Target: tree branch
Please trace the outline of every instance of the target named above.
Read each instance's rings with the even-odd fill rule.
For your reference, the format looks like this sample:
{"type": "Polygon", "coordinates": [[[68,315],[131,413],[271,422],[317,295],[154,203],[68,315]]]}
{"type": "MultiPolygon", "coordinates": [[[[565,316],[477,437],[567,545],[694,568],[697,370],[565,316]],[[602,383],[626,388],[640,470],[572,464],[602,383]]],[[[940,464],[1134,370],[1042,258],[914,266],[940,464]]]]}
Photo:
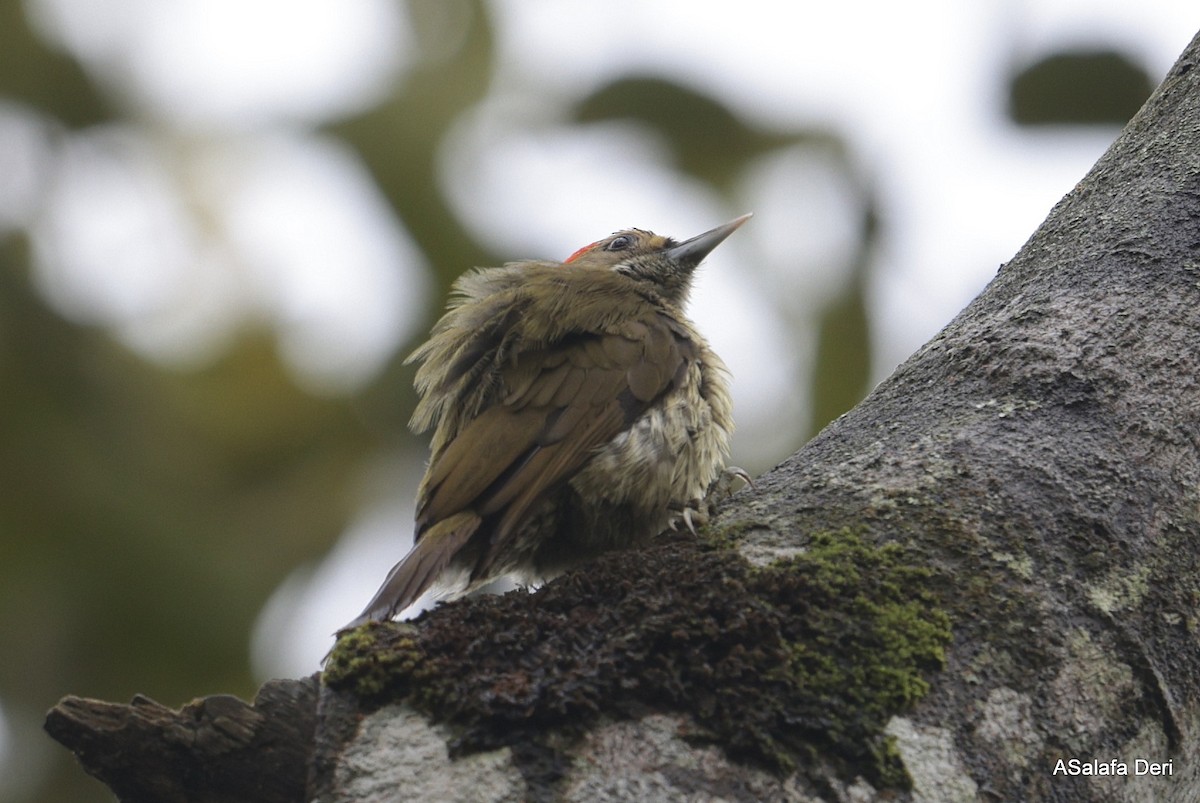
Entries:
{"type": "Polygon", "coordinates": [[[109,786],[121,801],[152,803],[190,803],[226,801],[257,801],[261,803],[288,803],[305,800],[308,761],[316,723],[317,679],[270,681],[261,688],[252,706],[228,694],[201,698],[176,711],[139,695],[127,706],[73,697],[64,698],[48,713],[45,726],[50,735],[73,751],[88,772],[109,786]]]}

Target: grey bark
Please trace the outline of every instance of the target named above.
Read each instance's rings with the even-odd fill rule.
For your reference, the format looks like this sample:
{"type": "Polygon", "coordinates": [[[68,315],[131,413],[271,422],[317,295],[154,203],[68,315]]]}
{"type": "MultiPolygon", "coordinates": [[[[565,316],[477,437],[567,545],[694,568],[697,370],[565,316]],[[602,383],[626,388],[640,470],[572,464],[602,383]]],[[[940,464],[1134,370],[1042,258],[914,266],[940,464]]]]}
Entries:
{"type": "Polygon", "coordinates": [[[307,794],[325,802],[403,799],[504,800],[550,797],[568,800],[867,800],[886,793],[896,800],[1195,800],[1200,794],[1200,268],[1200,41],[1198,36],[1118,140],[972,304],[858,406],[720,510],[713,526],[738,535],[737,551],[756,566],[805,551],[813,533],[851,526],[872,544],[897,543],[927,566],[954,631],[943,671],[930,674],[930,694],[886,723],[912,789],[877,790],[869,776],[810,755],[790,774],[735,759],[719,746],[688,738],[696,724],[686,710],[601,715],[576,739],[564,741],[555,767],[542,773],[521,738],[450,759],[447,745],[457,733],[402,701],[371,708],[344,691],[322,689],[307,794]],[[1054,774],[1059,759],[1115,769],[1124,764],[1130,776],[1054,774]],[[1170,767],[1171,775],[1136,775],[1138,759],[1170,767]]]}

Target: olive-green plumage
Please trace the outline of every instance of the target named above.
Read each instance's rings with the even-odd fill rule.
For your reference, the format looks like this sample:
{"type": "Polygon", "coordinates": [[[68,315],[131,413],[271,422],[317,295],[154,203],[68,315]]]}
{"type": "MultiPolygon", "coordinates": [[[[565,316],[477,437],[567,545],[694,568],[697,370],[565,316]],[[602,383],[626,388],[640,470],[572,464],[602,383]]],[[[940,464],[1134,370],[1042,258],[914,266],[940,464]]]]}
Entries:
{"type": "Polygon", "coordinates": [[[526,580],[545,579],[604,551],[634,545],[660,533],[683,507],[700,499],[723,467],[733,427],[725,367],[683,313],[694,270],[704,257],[748,218],[749,214],[682,243],[640,229],[624,230],[579,251],[565,262],[531,261],[472,271],[457,280],[448,311],[409,360],[421,362],[415,379],[420,398],[411,423],[416,432],[433,428],[430,464],[418,492],[415,544],[353,624],[397,615],[436,582],[459,594],[510,573],[526,580]]]}

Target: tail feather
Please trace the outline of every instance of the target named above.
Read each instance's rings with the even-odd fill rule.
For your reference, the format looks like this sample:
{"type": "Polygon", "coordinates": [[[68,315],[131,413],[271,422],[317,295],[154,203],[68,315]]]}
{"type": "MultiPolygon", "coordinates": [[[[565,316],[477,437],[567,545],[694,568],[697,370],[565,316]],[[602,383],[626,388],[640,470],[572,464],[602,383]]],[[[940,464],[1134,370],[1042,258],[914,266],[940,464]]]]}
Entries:
{"type": "Polygon", "coordinates": [[[434,583],[453,557],[482,523],[480,516],[472,511],[463,511],[435,524],[427,530],[403,559],[392,568],[381,587],[359,616],[341,629],[350,629],[371,620],[388,620],[411,605],[434,583]]]}

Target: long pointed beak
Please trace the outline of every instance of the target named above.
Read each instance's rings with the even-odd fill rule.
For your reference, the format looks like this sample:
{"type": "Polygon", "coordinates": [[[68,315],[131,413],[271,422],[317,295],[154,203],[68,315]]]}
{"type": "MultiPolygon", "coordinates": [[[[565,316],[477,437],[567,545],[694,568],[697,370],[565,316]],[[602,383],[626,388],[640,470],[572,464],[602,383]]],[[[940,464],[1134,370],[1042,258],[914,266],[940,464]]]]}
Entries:
{"type": "Polygon", "coordinates": [[[698,235],[665,250],[664,255],[673,262],[684,267],[695,267],[714,249],[753,215],[748,213],[708,231],[698,235]]]}

